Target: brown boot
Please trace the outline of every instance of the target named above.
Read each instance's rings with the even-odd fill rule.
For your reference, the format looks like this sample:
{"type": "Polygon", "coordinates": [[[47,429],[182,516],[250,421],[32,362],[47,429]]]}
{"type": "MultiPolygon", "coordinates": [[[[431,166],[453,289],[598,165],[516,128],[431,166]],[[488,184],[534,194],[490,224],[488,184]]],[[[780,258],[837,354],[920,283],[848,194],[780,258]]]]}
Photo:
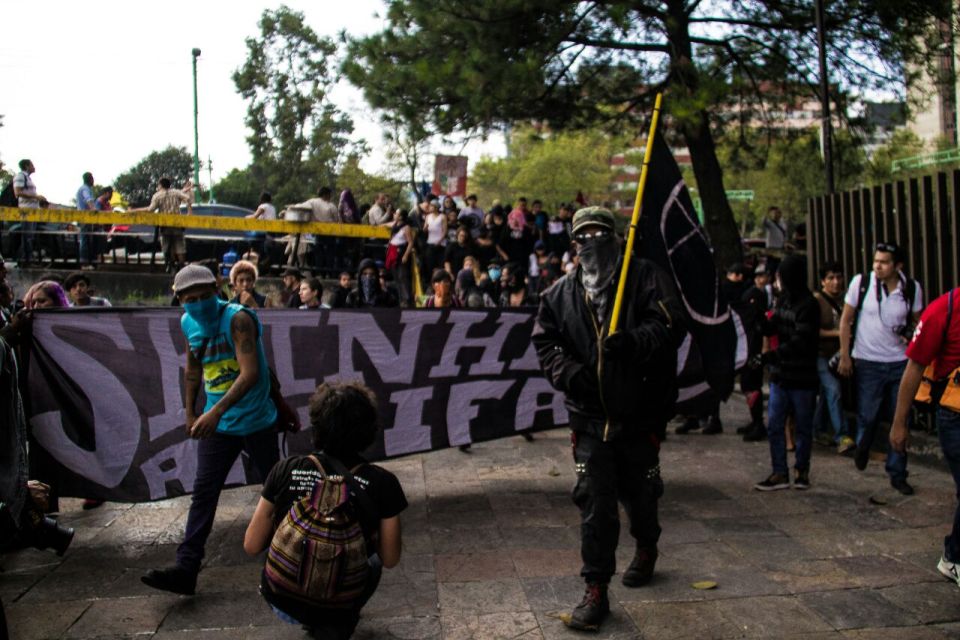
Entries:
{"type": "Polygon", "coordinates": [[[658,553],[656,549],[638,548],[636,552],[633,560],[622,576],[622,585],[633,588],[643,586],[649,583],[653,575],[658,553]]]}
{"type": "Polygon", "coordinates": [[[609,612],[609,602],[607,592],[607,584],[593,583],[588,582],[582,601],[573,611],[568,622],[566,622],[567,626],[577,630],[596,631],[609,612]]]}

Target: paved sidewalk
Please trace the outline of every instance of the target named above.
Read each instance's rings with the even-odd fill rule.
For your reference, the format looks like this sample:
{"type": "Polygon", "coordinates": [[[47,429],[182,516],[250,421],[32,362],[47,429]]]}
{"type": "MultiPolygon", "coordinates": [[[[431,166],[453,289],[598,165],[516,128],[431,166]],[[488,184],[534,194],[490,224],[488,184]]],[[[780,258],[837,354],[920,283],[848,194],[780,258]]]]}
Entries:
{"type": "MultiPolygon", "coordinates": [[[[661,507],[663,531],[657,576],[649,587],[631,590],[612,584],[612,615],[596,638],[960,638],[960,589],[940,577],[935,568],[955,504],[954,486],[946,471],[914,464],[911,477],[918,494],[906,499],[889,488],[880,461],[874,460],[864,474],[826,448],[815,448],[810,492],[788,491],[760,494],[751,487],[769,472],[767,443],[745,444],[731,431],[745,416],[736,397],[723,412],[727,431],[721,436],[671,436],[664,446],[662,467],[667,489],[661,507]],[[696,591],[690,584],[704,579],[718,582],[716,590],[696,591]]],[[[567,432],[559,430],[538,435],[532,444],[516,438],[476,445],[468,455],[453,449],[397,460],[386,465],[399,476],[412,506],[403,516],[404,554],[399,568],[385,572],[381,587],[368,605],[355,638],[579,638],[556,618],[580,599],[578,516],[568,496],[574,479],[567,432]]],[[[16,640],[41,638],[270,639],[303,638],[301,629],[278,622],[256,592],[260,564],[247,558],[241,548],[242,535],[257,498],[257,486],[225,493],[195,597],[163,595],[140,584],[143,569],[170,563],[183,528],[188,498],[136,505],[109,504],[88,513],[80,510],[78,501],[68,500],[63,520],[77,528],[77,537],[65,559],[31,550],[3,558],[0,588],[16,640]]],[[[625,527],[617,563],[621,569],[631,560],[632,548],[625,527]]]]}

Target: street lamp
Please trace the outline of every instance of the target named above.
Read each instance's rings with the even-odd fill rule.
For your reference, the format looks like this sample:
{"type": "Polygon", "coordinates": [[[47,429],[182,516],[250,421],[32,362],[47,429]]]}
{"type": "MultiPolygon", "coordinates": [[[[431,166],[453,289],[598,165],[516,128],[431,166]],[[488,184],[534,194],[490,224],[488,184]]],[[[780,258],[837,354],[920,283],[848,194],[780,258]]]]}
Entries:
{"type": "Polygon", "coordinates": [[[194,110],[194,188],[199,189],[200,182],[199,173],[200,163],[199,158],[198,135],[198,103],[197,80],[197,60],[201,53],[200,48],[192,48],[192,55],[193,87],[194,110]]]}

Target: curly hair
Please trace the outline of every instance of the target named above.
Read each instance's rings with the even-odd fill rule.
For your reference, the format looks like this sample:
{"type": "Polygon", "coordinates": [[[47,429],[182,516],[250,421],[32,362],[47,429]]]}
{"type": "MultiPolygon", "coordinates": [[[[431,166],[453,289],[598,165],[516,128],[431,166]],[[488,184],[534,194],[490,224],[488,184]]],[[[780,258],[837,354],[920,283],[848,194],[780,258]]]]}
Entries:
{"type": "Polygon", "coordinates": [[[360,382],[324,383],[318,386],[309,403],[312,441],[315,448],[339,459],[352,457],[370,447],[375,441],[379,428],[379,423],[376,397],[370,389],[360,382]]]}
{"type": "Polygon", "coordinates": [[[238,260],[232,267],[229,275],[230,283],[235,284],[237,277],[242,274],[249,273],[253,278],[255,282],[258,278],[258,270],[255,264],[247,260],[238,260]]]}

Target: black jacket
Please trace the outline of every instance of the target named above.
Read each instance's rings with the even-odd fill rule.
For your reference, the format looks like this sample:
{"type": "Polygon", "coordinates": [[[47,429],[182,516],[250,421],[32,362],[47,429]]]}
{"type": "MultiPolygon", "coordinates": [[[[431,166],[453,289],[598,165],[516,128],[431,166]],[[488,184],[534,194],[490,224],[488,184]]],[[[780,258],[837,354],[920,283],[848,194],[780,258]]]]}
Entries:
{"type": "Polygon", "coordinates": [[[653,432],[662,436],[666,423],[673,415],[677,392],[676,376],[677,349],[685,333],[682,309],[670,277],[651,261],[634,259],[629,272],[618,334],[624,333],[624,344],[614,353],[603,353],[603,340],[607,335],[620,266],[612,284],[604,325],[600,327],[579,278],[579,269],[563,277],[542,294],[532,340],[545,375],[554,387],[565,393],[571,429],[610,439],[639,432],[653,432]]]}
{"type": "Polygon", "coordinates": [[[782,298],[769,320],[764,321],[764,335],[778,335],[778,348],[763,355],[763,362],[770,365],[770,380],[779,384],[786,388],[799,389],[817,389],[819,385],[817,367],[820,321],[820,308],[815,298],[809,292],[796,298],[782,298]]]}

